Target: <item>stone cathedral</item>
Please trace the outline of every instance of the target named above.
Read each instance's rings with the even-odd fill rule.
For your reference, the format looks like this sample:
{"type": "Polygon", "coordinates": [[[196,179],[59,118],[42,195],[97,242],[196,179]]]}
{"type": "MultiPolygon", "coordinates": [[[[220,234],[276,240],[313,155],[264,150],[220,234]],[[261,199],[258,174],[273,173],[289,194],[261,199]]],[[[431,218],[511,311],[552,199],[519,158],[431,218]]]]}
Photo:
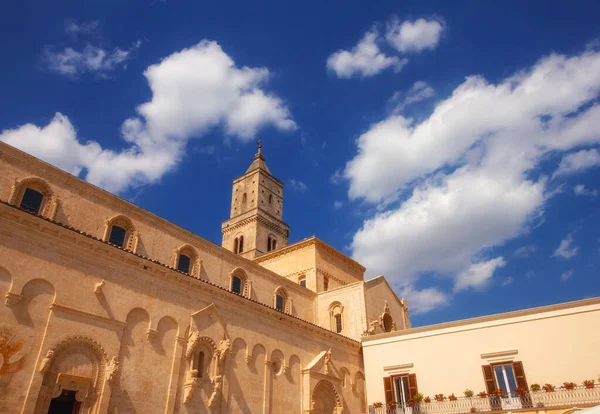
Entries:
{"type": "Polygon", "coordinates": [[[290,227],[283,221],[284,187],[268,168],[261,146],[244,175],[233,180],[230,216],[222,225],[222,247],[218,246],[143,209],[7,145],[0,142],[0,316],[0,413],[102,414],[107,413],[366,413],[365,379],[360,339],[363,335],[410,328],[407,302],[398,298],[382,276],[364,281],[365,267],[315,237],[289,244],[290,227]]]}

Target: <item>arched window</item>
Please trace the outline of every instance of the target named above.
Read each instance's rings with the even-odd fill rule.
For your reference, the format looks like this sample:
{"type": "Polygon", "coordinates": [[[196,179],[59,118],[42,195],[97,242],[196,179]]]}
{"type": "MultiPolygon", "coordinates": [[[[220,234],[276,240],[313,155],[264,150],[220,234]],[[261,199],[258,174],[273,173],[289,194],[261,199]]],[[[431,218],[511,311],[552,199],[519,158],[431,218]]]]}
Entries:
{"type": "Polygon", "coordinates": [[[113,218],[107,222],[104,240],[116,246],[135,252],[139,236],[135,229],[131,220],[124,216],[120,215],[113,218]]]}
{"type": "Polygon", "coordinates": [[[236,268],[230,272],[230,291],[236,294],[241,295],[247,297],[251,297],[251,284],[249,280],[245,271],[240,268],[236,268]]]}
{"type": "Polygon", "coordinates": [[[192,246],[186,244],[178,248],[174,253],[174,260],[172,266],[180,271],[199,278],[200,268],[200,261],[198,260],[198,256],[195,250],[192,246]]]}
{"type": "Polygon", "coordinates": [[[114,226],[111,226],[108,242],[119,247],[123,248],[125,244],[125,240],[127,235],[127,231],[123,227],[116,225],[112,225],[114,226]]]}
{"type": "Polygon", "coordinates": [[[204,366],[205,354],[203,351],[199,351],[194,354],[193,369],[197,371],[195,373],[197,377],[202,378],[203,376],[204,370],[204,366]]]}
{"type": "Polygon", "coordinates": [[[242,293],[242,281],[239,277],[235,276],[233,276],[231,280],[231,291],[239,295],[242,293]]]}
{"type": "Polygon", "coordinates": [[[303,276],[299,278],[299,283],[302,287],[306,288],[306,278],[307,277],[303,276]]]}
{"type": "Polygon", "coordinates": [[[344,307],[337,301],[330,304],[329,309],[330,316],[331,320],[331,330],[337,333],[342,333],[343,329],[343,313],[344,307]]]}
{"type": "Polygon", "coordinates": [[[267,241],[268,243],[267,250],[268,252],[276,249],[277,242],[274,236],[269,236],[267,241]]]}
{"type": "Polygon", "coordinates": [[[276,310],[287,313],[291,313],[291,300],[288,295],[285,289],[280,287],[275,290],[274,297],[274,306],[276,310]]]}
{"type": "Polygon", "coordinates": [[[285,297],[281,294],[276,294],[276,299],[275,308],[278,310],[283,312],[285,309],[285,297]]]}
{"type": "Polygon", "coordinates": [[[340,314],[338,314],[334,316],[335,320],[335,325],[337,334],[342,332],[343,325],[342,327],[342,315],[340,314]]]}
{"type": "Polygon", "coordinates": [[[45,181],[36,177],[31,177],[15,182],[8,202],[13,205],[17,205],[25,211],[51,219],[55,217],[58,205],[58,201],[51,188],[45,181]]]}
{"type": "Polygon", "coordinates": [[[236,237],[234,240],[234,249],[233,247],[234,254],[238,254],[238,250],[239,238],[236,237]]]}
{"type": "Polygon", "coordinates": [[[238,253],[243,253],[244,249],[244,239],[243,235],[239,237],[238,246],[238,253]]]}
{"type": "Polygon", "coordinates": [[[388,313],[384,313],[382,317],[383,327],[384,331],[387,332],[391,332],[393,328],[393,320],[390,314],[388,313]]]}
{"type": "Polygon", "coordinates": [[[44,199],[44,195],[42,193],[31,188],[26,188],[24,192],[23,196],[21,200],[20,207],[25,210],[37,215],[40,211],[44,199]]]}
{"type": "Polygon", "coordinates": [[[190,271],[190,267],[191,261],[190,257],[184,254],[179,254],[178,262],[177,265],[177,269],[185,273],[189,273],[190,271]]]}

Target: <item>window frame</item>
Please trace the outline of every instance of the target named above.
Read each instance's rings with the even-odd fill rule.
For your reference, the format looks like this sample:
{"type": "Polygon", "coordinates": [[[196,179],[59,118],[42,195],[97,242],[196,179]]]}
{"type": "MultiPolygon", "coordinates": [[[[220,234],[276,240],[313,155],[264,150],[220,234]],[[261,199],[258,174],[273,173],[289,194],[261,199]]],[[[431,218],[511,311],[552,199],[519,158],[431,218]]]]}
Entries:
{"type": "Polygon", "coordinates": [[[107,242],[111,244],[120,248],[125,249],[128,239],[128,232],[126,228],[117,224],[112,224],[109,229],[109,232],[107,242]],[[119,229],[123,231],[123,235],[121,244],[113,242],[113,231],[115,231],[115,229],[119,229]]]}
{"type": "Polygon", "coordinates": [[[30,186],[24,187],[23,193],[20,199],[19,206],[21,209],[29,212],[36,215],[40,215],[44,210],[46,202],[46,195],[41,191],[30,186]],[[28,193],[28,191],[36,194],[40,196],[39,204],[35,210],[31,208],[27,208],[23,206],[24,199],[28,193]]]}

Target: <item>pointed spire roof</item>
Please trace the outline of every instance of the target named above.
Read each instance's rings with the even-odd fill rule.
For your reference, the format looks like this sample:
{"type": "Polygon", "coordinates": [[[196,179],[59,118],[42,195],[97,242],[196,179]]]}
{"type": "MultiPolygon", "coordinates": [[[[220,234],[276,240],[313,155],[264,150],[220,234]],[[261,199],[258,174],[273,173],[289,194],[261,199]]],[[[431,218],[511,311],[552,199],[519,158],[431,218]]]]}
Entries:
{"type": "Polygon", "coordinates": [[[265,171],[271,175],[269,168],[267,167],[265,159],[262,153],[262,137],[257,140],[258,151],[255,156],[253,161],[245,173],[247,174],[257,169],[261,169],[265,171]]]}

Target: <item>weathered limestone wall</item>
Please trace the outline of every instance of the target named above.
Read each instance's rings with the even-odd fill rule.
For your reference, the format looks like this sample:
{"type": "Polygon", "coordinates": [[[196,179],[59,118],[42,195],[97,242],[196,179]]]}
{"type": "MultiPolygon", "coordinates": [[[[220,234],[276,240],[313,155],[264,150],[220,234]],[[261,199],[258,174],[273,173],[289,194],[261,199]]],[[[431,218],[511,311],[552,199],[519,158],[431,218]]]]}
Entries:
{"type": "Polygon", "coordinates": [[[0,159],[2,171],[0,175],[0,200],[8,201],[15,181],[34,176],[42,178],[46,181],[59,200],[55,220],[101,239],[105,234],[108,220],[118,215],[124,215],[132,221],[139,236],[136,253],[146,256],[172,267],[176,265],[176,250],[185,245],[191,246],[201,261],[199,278],[229,289],[231,271],[242,266],[252,282],[252,299],[273,307],[273,297],[276,287],[283,286],[294,302],[293,314],[308,321],[314,322],[313,293],[261,267],[250,262],[132,204],[39,161],[0,142],[0,159]]]}
{"type": "MultiPolygon", "coordinates": [[[[320,326],[327,327],[333,331],[335,330],[335,326],[332,321],[331,310],[334,305],[339,304],[343,307],[342,318],[343,328],[341,334],[354,339],[360,340],[362,334],[366,329],[367,321],[365,311],[365,301],[364,282],[357,282],[350,285],[343,286],[335,290],[319,294],[317,301],[317,309],[320,326]]],[[[383,307],[383,302],[380,303],[381,307],[383,307]]]]}
{"type": "MultiPolygon", "coordinates": [[[[410,327],[410,323],[406,308],[400,302],[396,295],[383,277],[377,277],[365,282],[365,303],[366,307],[367,323],[377,320],[379,321],[384,311],[384,304],[387,302],[390,314],[397,330],[402,330],[410,327]]],[[[378,323],[378,328],[375,333],[379,333],[384,332],[378,323]]]]}
{"type": "Polygon", "coordinates": [[[7,305],[0,306],[1,329],[23,346],[5,360],[0,377],[0,413],[44,412],[59,381],[76,381],[69,386],[85,388],[84,412],[94,409],[101,413],[153,412],[186,413],[211,412],[299,412],[310,408],[311,389],[319,379],[328,378],[348,413],[360,413],[363,398],[362,363],[359,344],[185,275],[179,273],[8,206],[0,205],[0,294],[8,294],[7,305]],[[205,375],[194,383],[188,352],[196,349],[193,334],[204,337],[196,344],[206,347],[205,375]],[[321,372],[300,372],[315,356],[331,349],[330,362],[321,372]],[[346,369],[350,382],[337,377],[335,373],[346,369]],[[94,288],[102,279],[107,282],[94,293],[94,288]],[[114,370],[113,357],[119,368],[114,370]]]}
{"type": "Polygon", "coordinates": [[[313,291],[317,291],[317,283],[315,262],[316,252],[315,244],[307,244],[297,249],[290,247],[291,250],[287,250],[282,252],[278,251],[269,254],[255,259],[255,262],[268,269],[289,279],[289,280],[298,284],[301,277],[305,277],[307,282],[306,287],[313,291]]]}

